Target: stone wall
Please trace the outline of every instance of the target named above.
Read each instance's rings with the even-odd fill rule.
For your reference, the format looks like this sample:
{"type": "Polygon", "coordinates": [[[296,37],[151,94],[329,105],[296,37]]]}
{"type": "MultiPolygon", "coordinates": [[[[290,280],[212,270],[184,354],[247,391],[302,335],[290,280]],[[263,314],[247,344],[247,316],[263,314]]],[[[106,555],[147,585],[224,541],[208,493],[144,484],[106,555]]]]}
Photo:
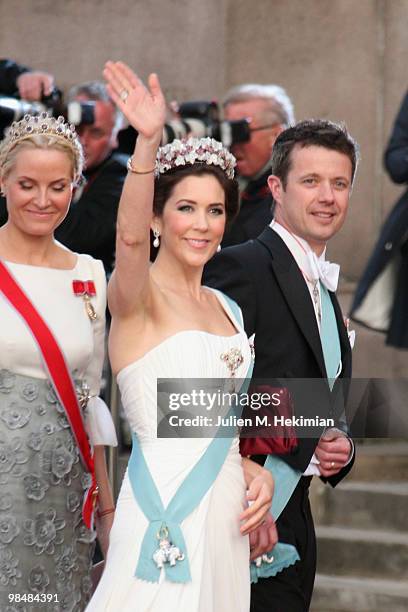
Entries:
{"type": "Polygon", "coordinates": [[[99,78],[106,59],[124,59],[144,77],[151,71],[158,71],[168,97],[180,100],[221,97],[229,86],[246,81],[275,82],[283,85],[294,100],[298,119],[313,116],[345,121],[361,146],[362,160],[346,227],[333,243],[330,256],[340,262],[347,277],[356,279],[361,272],[384,217],[400,190],[392,185],[382,170],[382,153],[395,115],[408,83],[408,0],[252,0],[126,0],[18,0],[0,0],[1,55],[54,73],[62,89],[86,79],[99,78]]]}

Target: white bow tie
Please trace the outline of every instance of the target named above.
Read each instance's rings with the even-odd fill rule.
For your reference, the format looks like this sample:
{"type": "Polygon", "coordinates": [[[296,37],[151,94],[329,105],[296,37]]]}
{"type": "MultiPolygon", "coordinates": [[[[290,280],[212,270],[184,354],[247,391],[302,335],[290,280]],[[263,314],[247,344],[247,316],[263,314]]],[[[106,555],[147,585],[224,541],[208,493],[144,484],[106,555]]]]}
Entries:
{"type": "Polygon", "coordinates": [[[337,264],[327,261],[319,259],[312,250],[307,253],[312,275],[315,280],[319,279],[328,290],[333,292],[337,290],[339,276],[340,266],[337,264]]]}

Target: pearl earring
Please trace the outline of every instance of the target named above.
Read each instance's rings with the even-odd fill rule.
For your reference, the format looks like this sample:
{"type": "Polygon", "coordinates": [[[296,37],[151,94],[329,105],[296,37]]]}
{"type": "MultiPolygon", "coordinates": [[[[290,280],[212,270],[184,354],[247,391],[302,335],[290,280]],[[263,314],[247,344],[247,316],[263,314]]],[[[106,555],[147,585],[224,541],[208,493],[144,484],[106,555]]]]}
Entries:
{"type": "Polygon", "coordinates": [[[218,254],[221,250],[221,246],[220,243],[217,247],[216,251],[218,254]]]}
{"type": "Polygon", "coordinates": [[[159,236],[160,238],[160,233],[158,229],[154,229],[153,232],[154,237],[153,244],[154,247],[157,248],[160,246],[160,241],[159,236]]]}

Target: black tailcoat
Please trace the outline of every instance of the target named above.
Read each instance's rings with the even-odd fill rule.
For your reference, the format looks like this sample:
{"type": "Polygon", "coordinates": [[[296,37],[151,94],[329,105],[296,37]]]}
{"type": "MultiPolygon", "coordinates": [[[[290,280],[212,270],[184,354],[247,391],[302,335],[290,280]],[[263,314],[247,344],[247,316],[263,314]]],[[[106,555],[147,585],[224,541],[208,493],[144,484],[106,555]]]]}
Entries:
{"type": "MultiPolygon", "coordinates": [[[[276,232],[268,226],[257,239],[223,250],[210,261],[205,270],[204,282],[221,290],[237,301],[243,312],[245,329],[249,337],[255,333],[255,355],[254,378],[308,378],[321,379],[325,386],[327,377],[317,322],[310,294],[302,273],[284,242],[276,232]]],[[[253,586],[251,611],[258,612],[275,609],[290,610],[294,612],[307,610],[312,592],[315,569],[315,548],[314,531],[307,493],[308,479],[302,478],[288,505],[277,522],[280,540],[295,544],[298,548],[302,561],[271,579],[261,580],[253,586]],[[280,602],[281,608],[276,608],[276,602],[280,602]]],[[[341,349],[342,369],[340,377],[349,378],[351,374],[351,350],[346,329],[336,296],[330,292],[338,327],[341,349]]],[[[281,456],[287,463],[303,472],[309,464],[322,429],[314,439],[300,439],[294,454],[281,456]]],[[[334,487],[347,473],[352,465],[353,460],[335,476],[328,479],[334,487]]]]}

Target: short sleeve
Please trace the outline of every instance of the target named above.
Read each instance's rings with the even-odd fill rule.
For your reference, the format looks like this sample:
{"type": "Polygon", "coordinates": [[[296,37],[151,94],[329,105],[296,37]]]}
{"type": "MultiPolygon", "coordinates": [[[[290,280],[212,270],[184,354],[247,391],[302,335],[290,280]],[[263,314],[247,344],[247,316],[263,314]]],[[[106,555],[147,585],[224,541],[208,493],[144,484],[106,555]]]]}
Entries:
{"type": "Polygon", "coordinates": [[[86,381],[89,386],[91,391],[91,395],[98,395],[100,390],[102,375],[102,371],[105,353],[105,328],[106,296],[106,278],[104,268],[102,262],[87,255],[79,255],[80,260],[80,271],[82,280],[93,280],[95,287],[96,295],[90,299],[96,313],[96,319],[92,321],[93,337],[93,355],[90,361],[85,375],[86,381]]]}
{"type": "Polygon", "coordinates": [[[90,299],[97,315],[92,323],[93,329],[93,354],[86,372],[85,378],[90,388],[91,399],[88,404],[85,424],[90,441],[92,445],[104,445],[117,446],[117,441],[114,426],[108,407],[98,396],[100,391],[105,353],[105,327],[106,299],[106,279],[105,272],[102,262],[87,255],[78,255],[81,259],[81,272],[86,270],[86,280],[93,280],[95,287],[96,295],[90,299]]]}

